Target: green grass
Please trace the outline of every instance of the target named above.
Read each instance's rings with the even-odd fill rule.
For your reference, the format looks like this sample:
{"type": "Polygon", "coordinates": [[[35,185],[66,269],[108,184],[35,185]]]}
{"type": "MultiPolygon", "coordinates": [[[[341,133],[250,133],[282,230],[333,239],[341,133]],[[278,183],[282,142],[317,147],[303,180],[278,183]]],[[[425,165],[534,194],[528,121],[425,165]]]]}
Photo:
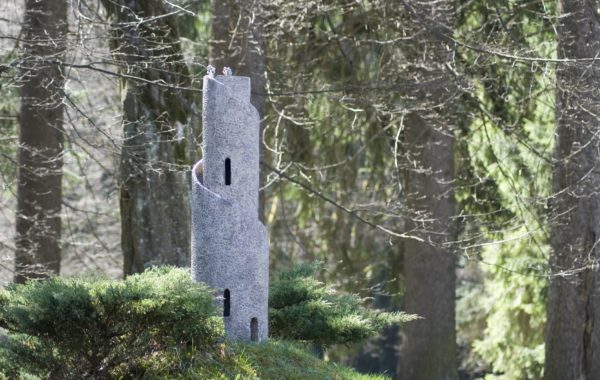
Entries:
{"type": "MultiPolygon", "coordinates": [[[[389,378],[379,375],[369,375],[361,374],[350,368],[333,363],[326,362],[316,357],[302,344],[283,341],[275,340],[263,343],[222,343],[212,352],[200,352],[190,355],[190,351],[177,353],[164,353],[147,361],[147,365],[141,367],[142,371],[139,376],[144,379],[207,380],[323,380],[385,380],[389,378]]],[[[117,372],[114,378],[120,378],[117,372]]]]}
{"type": "Polygon", "coordinates": [[[389,378],[379,375],[368,375],[360,374],[352,369],[333,363],[326,362],[309,353],[299,345],[283,341],[271,341],[266,343],[254,344],[248,344],[238,343],[234,345],[234,350],[239,352],[255,370],[258,379],[267,380],[295,380],[299,379],[308,380],[384,380],[389,378]]]}
{"type": "MultiPolygon", "coordinates": [[[[146,365],[141,365],[141,372],[136,375],[121,373],[117,370],[108,378],[112,379],[127,378],[137,378],[163,380],[306,380],[386,380],[390,378],[380,375],[369,375],[361,374],[350,368],[333,363],[326,362],[314,356],[301,344],[282,341],[271,341],[259,344],[249,343],[224,343],[213,352],[209,353],[205,351],[197,355],[190,356],[190,352],[170,353],[156,356],[147,361],[146,365]]],[[[22,371],[19,380],[37,380],[42,378],[22,371]]],[[[0,373],[0,380],[8,379],[0,373]]]]}

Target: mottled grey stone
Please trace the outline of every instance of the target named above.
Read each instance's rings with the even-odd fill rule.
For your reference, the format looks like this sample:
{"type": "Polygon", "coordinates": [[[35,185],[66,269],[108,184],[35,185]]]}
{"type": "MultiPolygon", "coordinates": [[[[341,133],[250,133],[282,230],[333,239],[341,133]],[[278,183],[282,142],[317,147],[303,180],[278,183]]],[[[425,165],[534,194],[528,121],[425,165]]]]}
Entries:
{"type": "Polygon", "coordinates": [[[260,119],[257,111],[250,103],[250,78],[237,76],[205,76],[203,88],[203,158],[193,167],[192,175],[192,278],[205,283],[217,290],[217,302],[223,307],[225,290],[230,291],[230,315],[224,317],[227,338],[235,340],[266,340],[268,335],[268,237],[266,229],[258,217],[260,119]],[[230,185],[226,184],[226,159],[230,159],[230,185]],[[253,317],[258,323],[255,335],[250,329],[253,317]]]}

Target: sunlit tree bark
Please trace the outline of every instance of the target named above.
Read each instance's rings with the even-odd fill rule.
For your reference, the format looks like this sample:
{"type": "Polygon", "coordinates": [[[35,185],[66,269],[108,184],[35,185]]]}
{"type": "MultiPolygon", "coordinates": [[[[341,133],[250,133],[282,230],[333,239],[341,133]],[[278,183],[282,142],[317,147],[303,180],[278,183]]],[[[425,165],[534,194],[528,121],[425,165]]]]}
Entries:
{"type": "Polygon", "coordinates": [[[453,188],[454,168],[453,161],[454,129],[456,125],[457,90],[451,72],[445,68],[452,66],[452,46],[448,46],[443,36],[453,29],[454,22],[454,1],[421,3],[413,11],[413,18],[422,18],[421,24],[429,20],[427,37],[418,40],[423,50],[410,55],[411,75],[419,85],[418,89],[413,95],[416,100],[415,110],[409,111],[404,119],[404,129],[406,156],[406,179],[405,192],[407,209],[410,214],[407,223],[407,231],[415,237],[404,242],[404,277],[405,281],[404,310],[409,313],[419,314],[423,319],[406,324],[403,328],[399,367],[399,378],[417,380],[449,380],[458,378],[458,364],[455,325],[455,256],[450,244],[455,240],[456,231],[453,220],[455,205],[453,188]]]}
{"type": "Polygon", "coordinates": [[[30,278],[40,278],[59,273],[61,253],[60,255],[63,148],[63,97],[64,77],[62,68],[58,63],[64,59],[67,29],[67,3],[61,0],[51,1],[27,0],[23,28],[23,51],[19,147],[18,156],[19,169],[18,173],[16,231],[16,269],[15,282],[22,282],[30,278]]]}
{"type": "Polygon", "coordinates": [[[557,20],[558,42],[558,58],[588,60],[572,61],[557,66],[555,161],[553,173],[553,191],[555,195],[551,201],[552,245],[553,251],[550,261],[550,278],[548,298],[545,366],[544,377],[548,380],[577,379],[600,379],[600,373],[600,213],[600,146],[599,142],[600,124],[600,67],[597,61],[589,61],[597,58],[600,47],[600,22],[597,5],[587,1],[572,1],[560,0],[558,4],[559,16],[557,20]]]}
{"type": "Polygon", "coordinates": [[[123,142],[120,164],[120,204],[122,224],[122,247],[124,255],[124,274],[129,274],[142,271],[151,265],[166,264],[181,266],[189,265],[190,254],[189,199],[189,188],[187,172],[190,164],[186,139],[191,135],[190,114],[191,110],[190,77],[182,55],[175,16],[163,0],[103,0],[104,4],[112,18],[113,38],[111,44],[113,56],[122,68],[122,73],[128,75],[122,80],[123,118],[123,142]]]}

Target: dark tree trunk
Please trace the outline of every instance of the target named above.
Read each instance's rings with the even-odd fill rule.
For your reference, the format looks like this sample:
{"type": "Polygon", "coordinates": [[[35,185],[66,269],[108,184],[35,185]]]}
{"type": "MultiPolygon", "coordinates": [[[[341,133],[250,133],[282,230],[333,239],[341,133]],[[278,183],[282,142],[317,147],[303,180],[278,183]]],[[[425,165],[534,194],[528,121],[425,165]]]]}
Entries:
{"type": "Polygon", "coordinates": [[[64,59],[67,29],[67,3],[62,0],[48,1],[26,0],[25,20],[23,26],[23,65],[21,95],[20,128],[18,158],[19,167],[18,172],[16,225],[16,270],[15,281],[20,283],[30,278],[44,278],[51,274],[58,274],[60,269],[61,207],[62,199],[63,101],[64,76],[60,65],[55,63],[64,59]]]}
{"type": "Polygon", "coordinates": [[[404,278],[405,284],[404,311],[417,314],[423,318],[402,326],[401,335],[402,339],[398,374],[400,379],[423,380],[458,380],[458,365],[455,324],[455,255],[451,245],[456,238],[456,230],[453,219],[455,208],[453,187],[454,171],[453,158],[454,130],[459,110],[457,99],[457,87],[453,82],[454,77],[445,65],[452,65],[452,46],[448,46],[442,36],[453,29],[455,17],[452,1],[418,3],[414,18],[422,17],[429,24],[428,33],[420,42],[423,51],[411,52],[411,75],[421,87],[412,94],[417,111],[410,111],[404,118],[404,141],[406,173],[405,197],[409,216],[406,223],[407,233],[414,235],[417,239],[407,239],[404,244],[404,278]]]}
{"type": "MultiPolygon", "coordinates": [[[[546,339],[546,354],[544,376],[546,380],[580,379],[584,380],[600,379],[600,272],[599,268],[600,250],[600,166],[599,122],[600,112],[600,67],[597,61],[580,62],[561,64],[557,67],[555,157],[551,224],[553,252],[550,261],[550,274],[546,339]]],[[[559,15],[557,22],[559,58],[596,58],[600,49],[600,24],[597,5],[592,2],[559,0],[558,5],[559,15]]]]}
{"type": "MultiPolygon", "coordinates": [[[[264,118],[265,106],[265,88],[266,84],[264,44],[262,40],[262,14],[259,2],[246,0],[211,0],[211,38],[209,42],[209,63],[216,67],[219,76],[223,67],[231,67],[234,75],[247,76],[251,78],[251,103],[258,111],[260,116],[264,118]]],[[[259,218],[264,222],[264,191],[260,191],[259,218]]],[[[265,159],[264,141],[260,147],[261,160],[265,159]]],[[[261,188],[264,183],[264,175],[261,169],[261,188]]],[[[263,128],[261,124],[261,137],[263,128]]]]}
{"type": "Polygon", "coordinates": [[[423,319],[407,323],[403,328],[402,344],[399,373],[401,379],[428,380],[458,379],[458,372],[455,325],[455,254],[448,246],[455,236],[452,219],[455,207],[454,197],[452,189],[453,167],[453,139],[450,127],[442,124],[439,115],[435,115],[435,120],[426,120],[424,116],[412,113],[405,118],[406,143],[410,159],[418,163],[418,167],[410,170],[407,177],[407,206],[414,213],[407,225],[412,234],[424,240],[423,242],[410,239],[405,242],[404,263],[404,275],[406,291],[404,297],[404,312],[419,314],[423,319]]]}
{"type": "Polygon", "coordinates": [[[123,65],[127,78],[122,80],[123,102],[123,142],[120,165],[120,202],[125,275],[142,271],[150,266],[164,264],[186,266],[190,263],[189,158],[189,146],[186,140],[193,135],[190,117],[192,106],[191,92],[184,90],[192,85],[187,67],[182,56],[175,15],[167,15],[166,3],[160,0],[104,0],[105,7],[114,19],[111,47],[114,59],[123,65]]]}

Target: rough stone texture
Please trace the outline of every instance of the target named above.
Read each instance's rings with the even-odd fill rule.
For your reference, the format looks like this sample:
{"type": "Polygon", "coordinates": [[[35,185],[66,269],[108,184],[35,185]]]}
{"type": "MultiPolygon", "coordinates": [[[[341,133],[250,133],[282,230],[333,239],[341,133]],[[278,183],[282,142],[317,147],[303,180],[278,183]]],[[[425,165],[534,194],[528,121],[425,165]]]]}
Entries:
{"type": "Polygon", "coordinates": [[[250,79],[246,77],[205,76],[203,91],[203,158],[192,169],[192,276],[195,281],[201,281],[216,289],[218,303],[223,307],[225,290],[230,291],[230,315],[224,317],[227,337],[232,340],[266,340],[268,335],[268,241],[266,229],[258,218],[259,174],[259,127],[260,119],[257,111],[250,103],[250,79]],[[231,185],[226,185],[226,159],[230,160],[231,185]],[[251,321],[255,317],[258,322],[258,330],[252,339],[251,321]]]}

